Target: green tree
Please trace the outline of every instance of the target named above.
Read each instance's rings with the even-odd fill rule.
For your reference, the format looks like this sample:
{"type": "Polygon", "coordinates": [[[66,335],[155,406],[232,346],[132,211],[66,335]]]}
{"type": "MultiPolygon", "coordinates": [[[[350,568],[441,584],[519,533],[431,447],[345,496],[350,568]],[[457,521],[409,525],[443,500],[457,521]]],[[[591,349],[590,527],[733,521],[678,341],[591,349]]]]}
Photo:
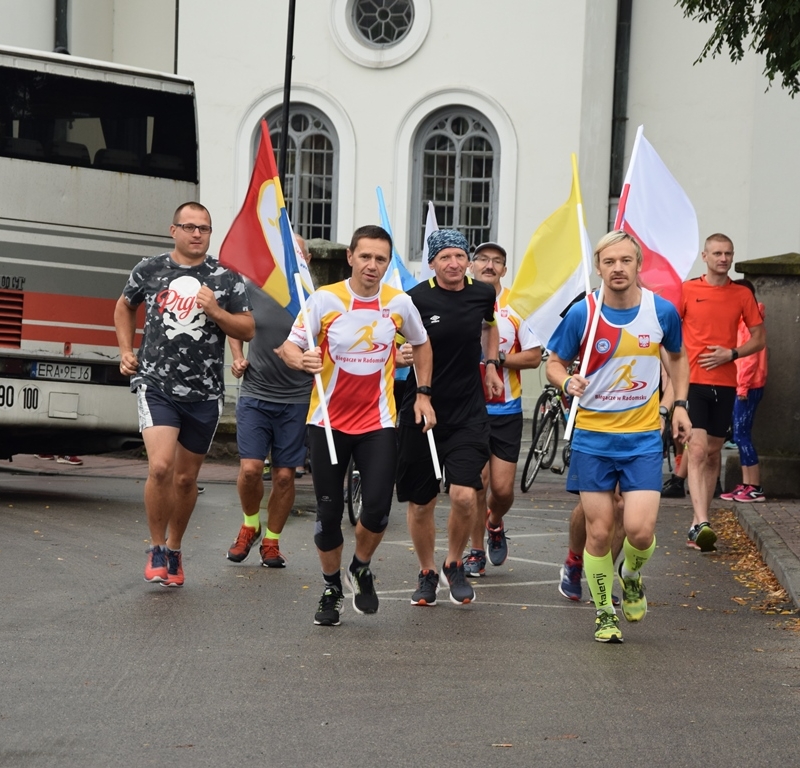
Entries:
{"type": "Polygon", "coordinates": [[[714,31],[695,63],[702,61],[711,53],[712,59],[722,52],[726,44],[731,61],[738,62],[743,58],[745,50],[749,48],[765,56],[764,74],[769,82],[768,89],[776,77],[793,98],[800,90],[800,0],[677,0],[676,5],[682,8],[685,17],[714,25],[714,31]]]}

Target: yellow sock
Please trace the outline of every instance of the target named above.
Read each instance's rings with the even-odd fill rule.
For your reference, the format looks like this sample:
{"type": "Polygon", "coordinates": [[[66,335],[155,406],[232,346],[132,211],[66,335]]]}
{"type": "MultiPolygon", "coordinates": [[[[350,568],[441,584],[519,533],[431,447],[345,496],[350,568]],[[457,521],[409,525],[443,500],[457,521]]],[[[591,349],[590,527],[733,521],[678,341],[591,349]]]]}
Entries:
{"type": "Polygon", "coordinates": [[[599,557],[593,556],[584,549],[583,558],[584,572],[597,610],[603,610],[611,613],[615,613],[611,597],[611,592],[614,579],[614,565],[610,550],[605,556],[599,557]]]}
{"type": "Polygon", "coordinates": [[[244,525],[258,530],[260,525],[259,514],[249,516],[245,514],[244,517],[244,525]]]}
{"type": "Polygon", "coordinates": [[[656,541],[654,536],[651,545],[645,550],[639,550],[633,547],[626,537],[623,543],[624,561],[622,568],[623,574],[628,578],[637,574],[641,568],[651,557],[655,549],[656,541]]]}
{"type": "Polygon", "coordinates": [[[278,541],[280,537],[280,533],[276,533],[267,528],[266,530],[265,537],[266,539],[278,541]]]}

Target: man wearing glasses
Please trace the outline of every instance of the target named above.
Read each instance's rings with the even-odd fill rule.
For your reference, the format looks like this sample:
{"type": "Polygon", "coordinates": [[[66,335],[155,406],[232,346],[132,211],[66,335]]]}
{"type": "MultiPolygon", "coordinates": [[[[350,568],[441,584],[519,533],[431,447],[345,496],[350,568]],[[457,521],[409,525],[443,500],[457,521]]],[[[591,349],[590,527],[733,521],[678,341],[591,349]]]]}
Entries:
{"type": "MultiPolygon", "coordinates": [[[[541,361],[541,344],[529,326],[508,304],[509,289],[502,286],[501,281],[507,270],[505,249],[496,243],[486,242],[477,246],[473,254],[471,272],[477,280],[491,286],[496,293],[495,312],[499,334],[499,367],[497,371],[504,388],[499,395],[486,395],[486,408],[489,415],[490,445],[491,456],[482,473],[483,490],[478,491],[478,514],[472,530],[470,554],[463,562],[466,576],[484,577],[487,555],[493,566],[501,566],[509,555],[503,520],[514,500],[514,482],[523,431],[521,370],[538,367],[541,361]],[[484,530],[488,533],[486,550],[483,545],[484,530]]],[[[481,362],[482,379],[485,365],[481,362]]]]}
{"type": "Polygon", "coordinates": [[[144,495],[151,544],[144,572],[145,581],[178,588],[185,584],[180,543],[196,503],[198,473],[214,436],[222,408],[224,390],[223,379],[224,344],[226,336],[247,341],[254,336],[254,326],[243,278],[219,265],[216,259],[207,255],[212,229],[209,211],[199,203],[191,202],[178,206],[169,231],[175,243],[174,250],[142,261],[133,269],[115,309],[115,323],[121,360],[120,372],[131,377],[131,389],[137,392],[140,429],[148,456],[149,469],[144,495]],[[145,303],[144,333],[138,353],[134,352],[137,308],[145,303]]]}

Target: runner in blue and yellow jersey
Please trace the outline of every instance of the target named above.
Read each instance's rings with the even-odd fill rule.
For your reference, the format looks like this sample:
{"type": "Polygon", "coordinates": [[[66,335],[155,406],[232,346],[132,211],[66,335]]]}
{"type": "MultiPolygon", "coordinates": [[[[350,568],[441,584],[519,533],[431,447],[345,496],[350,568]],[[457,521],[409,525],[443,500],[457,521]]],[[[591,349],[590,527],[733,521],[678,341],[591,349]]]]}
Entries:
{"type": "MultiPolygon", "coordinates": [[[[643,253],[637,241],[623,231],[614,231],[601,238],[594,253],[595,266],[605,289],[597,331],[590,349],[586,348],[589,331],[597,306],[595,293],[572,307],[551,338],[547,374],[551,384],[580,399],[566,490],[579,493],[585,511],[587,535],[583,566],[596,608],[595,639],[601,642],[623,642],[611,596],[614,573],[611,545],[615,527],[614,492],[617,483],[624,501],[624,557],[618,572],[623,591],[622,608],[626,620],[636,622],[646,615],[647,605],[640,570],[655,550],[654,532],[660,501],[662,453],[659,416],[660,346],[666,350],[665,358],[678,401],[686,400],[690,367],[682,341],[680,319],[673,305],[637,284],[643,253]],[[568,374],[567,368],[577,356],[589,359],[586,377],[568,374]]],[[[678,407],[673,414],[674,436],[687,443],[692,433],[687,410],[678,407]]]]}

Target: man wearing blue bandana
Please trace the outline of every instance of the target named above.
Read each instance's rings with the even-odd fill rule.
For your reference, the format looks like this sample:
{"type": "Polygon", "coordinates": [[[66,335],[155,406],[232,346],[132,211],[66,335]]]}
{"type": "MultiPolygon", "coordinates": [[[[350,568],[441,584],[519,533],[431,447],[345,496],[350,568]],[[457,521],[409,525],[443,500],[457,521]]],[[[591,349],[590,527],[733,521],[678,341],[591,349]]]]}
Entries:
{"type": "Polygon", "coordinates": [[[504,387],[497,373],[499,337],[494,314],[495,292],[492,287],[467,275],[469,243],[462,234],[454,230],[438,230],[428,237],[428,259],[435,276],[408,291],[421,316],[433,349],[433,374],[430,387],[418,387],[412,370],[399,416],[399,458],[396,484],[398,500],[409,502],[407,517],[409,530],[419,562],[418,588],[411,598],[412,605],[435,606],[440,574],[449,586],[451,602],[467,605],[475,599],[474,590],[466,579],[462,556],[477,515],[477,492],[482,489],[481,472],[490,455],[488,422],[483,385],[492,396],[500,396],[504,387]],[[437,416],[437,424],[433,432],[438,454],[448,483],[451,507],[448,523],[448,554],[439,572],[434,558],[435,540],[434,508],[439,489],[426,437],[414,419],[413,406],[417,393],[429,396],[437,416]],[[480,365],[482,352],[485,365],[485,380],[481,382],[480,365]]]}

